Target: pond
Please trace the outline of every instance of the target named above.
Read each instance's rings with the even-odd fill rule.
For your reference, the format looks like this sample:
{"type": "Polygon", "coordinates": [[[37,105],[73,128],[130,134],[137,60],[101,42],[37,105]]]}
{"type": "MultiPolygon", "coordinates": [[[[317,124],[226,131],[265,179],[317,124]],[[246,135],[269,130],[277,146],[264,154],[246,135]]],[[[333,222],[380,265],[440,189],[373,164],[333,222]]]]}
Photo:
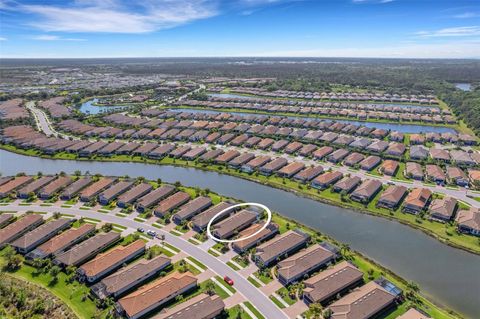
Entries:
{"type": "Polygon", "coordinates": [[[470,83],[457,83],[456,82],[455,87],[463,91],[471,91],[472,89],[472,87],[470,83]]]}
{"type": "MultiPolygon", "coordinates": [[[[438,126],[426,125],[404,124],[387,123],[349,120],[342,120],[332,119],[330,120],[345,123],[359,125],[370,127],[383,129],[387,130],[396,131],[403,133],[418,133],[435,132],[440,134],[443,133],[456,133],[457,131],[453,128],[438,126]]],[[[214,114],[218,114],[222,111],[206,110],[199,108],[175,108],[170,111],[181,112],[203,113],[214,114]]],[[[228,112],[228,113],[237,115],[242,116],[247,116],[256,113],[238,112],[228,112]]],[[[278,117],[281,115],[266,115],[265,116],[278,117]]],[[[291,116],[286,116],[289,118],[295,118],[297,117],[291,116]]],[[[261,114],[255,114],[258,115],[263,115],[261,114]]]]}
{"type": "Polygon", "coordinates": [[[406,279],[418,283],[426,294],[446,305],[472,318],[477,318],[480,311],[480,304],[478,298],[480,294],[480,256],[447,246],[419,231],[394,221],[355,212],[351,210],[328,205],[287,192],[231,176],[189,168],[185,168],[136,163],[119,163],[55,160],[24,156],[0,150],[0,171],[3,176],[23,172],[34,175],[38,171],[48,174],[63,171],[70,173],[79,170],[83,173],[110,175],[137,177],[144,176],[150,179],[160,179],[170,182],[180,181],[184,185],[208,188],[220,194],[248,201],[261,203],[285,216],[296,220],[347,244],[406,279]]]}
{"type": "Polygon", "coordinates": [[[98,102],[98,99],[92,99],[80,105],[79,110],[81,112],[85,114],[95,114],[104,113],[112,111],[116,111],[126,109],[130,107],[131,106],[125,105],[112,105],[107,106],[93,105],[98,102]]]}

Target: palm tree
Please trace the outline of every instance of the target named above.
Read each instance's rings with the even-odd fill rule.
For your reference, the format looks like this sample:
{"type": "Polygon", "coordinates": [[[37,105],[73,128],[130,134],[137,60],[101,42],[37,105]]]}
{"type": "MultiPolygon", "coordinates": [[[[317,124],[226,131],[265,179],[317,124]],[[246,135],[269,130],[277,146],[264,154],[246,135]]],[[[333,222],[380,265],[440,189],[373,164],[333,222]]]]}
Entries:
{"type": "Polygon", "coordinates": [[[322,316],[323,308],[321,304],[319,303],[311,303],[309,306],[309,311],[312,317],[310,318],[315,319],[320,319],[322,316]]]}

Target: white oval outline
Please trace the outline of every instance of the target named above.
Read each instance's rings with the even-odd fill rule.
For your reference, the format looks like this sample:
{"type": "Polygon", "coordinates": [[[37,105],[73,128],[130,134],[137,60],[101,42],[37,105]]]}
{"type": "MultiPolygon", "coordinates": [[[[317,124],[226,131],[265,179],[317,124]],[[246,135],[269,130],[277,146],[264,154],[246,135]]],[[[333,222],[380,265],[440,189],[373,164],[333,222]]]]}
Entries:
{"type": "Polygon", "coordinates": [[[265,205],[258,203],[251,202],[247,203],[242,203],[231,206],[224,209],[211,218],[211,219],[207,225],[207,235],[213,240],[218,242],[231,243],[248,239],[256,235],[266,228],[270,223],[272,218],[272,214],[269,208],[265,205]],[[242,207],[245,206],[256,206],[261,208],[267,212],[267,219],[265,223],[259,230],[252,234],[248,236],[241,238],[229,240],[216,238],[211,232],[210,228],[213,221],[218,217],[227,211],[237,207],[242,207]]]}

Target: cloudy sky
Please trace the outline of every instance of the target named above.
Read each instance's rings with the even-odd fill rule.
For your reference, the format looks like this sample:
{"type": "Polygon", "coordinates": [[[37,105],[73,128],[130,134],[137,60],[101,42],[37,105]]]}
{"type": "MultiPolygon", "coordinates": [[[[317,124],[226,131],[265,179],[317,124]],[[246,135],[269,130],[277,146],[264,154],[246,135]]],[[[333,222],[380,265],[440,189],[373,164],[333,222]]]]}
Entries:
{"type": "Polygon", "coordinates": [[[0,58],[48,57],[143,57],[243,56],[350,57],[407,57],[430,58],[480,58],[480,1],[474,0],[146,0],[139,1],[114,0],[0,0],[0,58]]]}

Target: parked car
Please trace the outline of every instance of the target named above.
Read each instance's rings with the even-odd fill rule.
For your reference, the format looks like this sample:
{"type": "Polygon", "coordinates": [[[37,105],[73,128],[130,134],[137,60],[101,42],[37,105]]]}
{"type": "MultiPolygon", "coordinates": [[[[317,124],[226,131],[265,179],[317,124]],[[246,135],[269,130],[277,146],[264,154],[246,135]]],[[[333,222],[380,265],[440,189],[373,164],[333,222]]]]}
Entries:
{"type": "Polygon", "coordinates": [[[149,235],[153,237],[156,237],[156,232],[152,230],[148,230],[147,233],[149,235]]]}
{"type": "Polygon", "coordinates": [[[226,276],[223,278],[226,283],[231,286],[235,285],[234,284],[233,280],[229,277],[227,276],[226,276]]]}
{"type": "Polygon", "coordinates": [[[140,227],[141,228],[137,228],[137,231],[141,233],[144,233],[146,231],[144,229],[140,227]]]}

